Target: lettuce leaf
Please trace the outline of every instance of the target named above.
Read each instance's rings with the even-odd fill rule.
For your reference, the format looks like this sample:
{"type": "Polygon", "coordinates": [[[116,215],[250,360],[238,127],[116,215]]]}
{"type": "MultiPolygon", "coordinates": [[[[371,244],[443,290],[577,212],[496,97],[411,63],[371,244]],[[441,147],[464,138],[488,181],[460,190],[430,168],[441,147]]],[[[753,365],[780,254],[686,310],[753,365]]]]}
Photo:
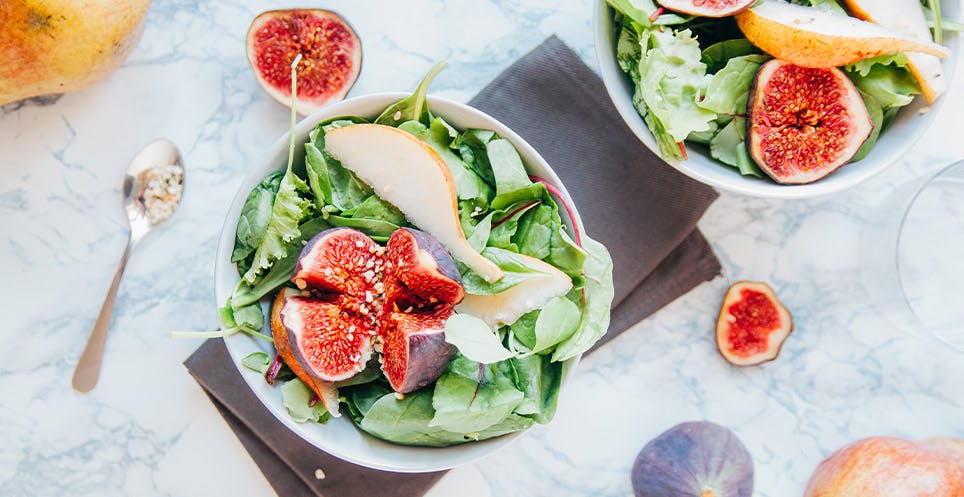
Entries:
{"type": "Polygon", "coordinates": [[[860,91],[873,97],[885,108],[902,107],[909,104],[920,91],[917,81],[911,73],[904,68],[892,64],[884,65],[878,63],[873,65],[866,72],[863,76],[859,70],[847,73],[860,91]]]}
{"type": "Polygon", "coordinates": [[[771,57],[761,54],[753,54],[730,58],[723,68],[713,75],[706,89],[705,98],[697,103],[698,107],[720,114],[732,115],[745,113],[749,92],[759,67],[771,57]]]}
{"type": "Polygon", "coordinates": [[[295,174],[289,165],[281,182],[271,210],[270,220],[265,230],[264,235],[254,255],[250,269],[244,274],[243,279],[250,284],[254,284],[258,276],[276,260],[283,258],[287,255],[287,243],[300,236],[299,223],[310,214],[311,204],[306,195],[310,192],[307,183],[295,174]]]}
{"type": "Polygon", "coordinates": [[[648,38],[650,47],[643,57],[639,67],[640,79],[638,83],[642,100],[647,108],[647,122],[653,132],[668,135],[676,142],[682,142],[690,133],[709,130],[711,121],[716,120],[716,113],[698,106],[697,101],[705,91],[708,81],[706,66],[701,60],[701,49],[689,29],[677,31],[669,30],[652,30],[648,38]]]}

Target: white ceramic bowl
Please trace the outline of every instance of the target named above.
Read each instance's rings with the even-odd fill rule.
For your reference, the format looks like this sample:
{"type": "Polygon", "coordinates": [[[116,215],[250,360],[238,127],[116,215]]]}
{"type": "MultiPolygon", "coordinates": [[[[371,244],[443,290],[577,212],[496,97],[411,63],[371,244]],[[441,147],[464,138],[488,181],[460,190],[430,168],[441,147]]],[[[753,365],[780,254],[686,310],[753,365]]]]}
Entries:
{"type": "MultiPolygon", "coordinates": [[[[905,107],[891,125],[884,131],[870,154],[860,161],[845,165],[825,178],[807,185],[780,185],[767,178],[759,179],[741,176],[736,170],[714,160],[705,152],[694,147],[687,147],[688,161],[665,159],[668,164],[694,179],[722,190],[758,197],[786,198],[807,198],[839,192],[856,185],[878,174],[902,156],[917,141],[933,122],[946,97],[938,100],[923,116],[919,111],[928,105],[921,96],[905,107]]],[[[634,87],[629,77],[619,69],[615,56],[616,31],[611,10],[604,0],[595,0],[594,13],[595,43],[601,74],[608,92],[619,113],[635,134],[651,150],[659,156],[659,149],[652,134],[634,107],[632,101],[634,87]]],[[[951,49],[952,55],[943,61],[945,76],[951,78],[955,72],[960,45],[958,33],[944,31],[944,45],[951,49]]],[[[947,18],[960,19],[961,1],[942,1],[942,10],[947,18]]],[[[954,85],[949,80],[948,91],[953,91],[954,85]]]]}
{"type": "MultiPolygon", "coordinates": [[[[274,416],[304,440],[337,457],[367,467],[396,472],[426,472],[446,469],[473,461],[507,445],[521,436],[525,432],[518,432],[494,439],[444,448],[410,447],[393,444],[375,438],[361,431],[344,415],[325,424],[294,422],[282,406],[280,388],[267,385],[262,375],[241,366],[240,360],[252,352],[262,351],[274,356],[273,346],[265,341],[238,334],[227,338],[226,343],[234,364],[241,372],[244,379],[256,395],[274,416]]],[[[233,200],[221,233],[215,267],[215,292],[218,306],[222,305],[233,290],[240,278],[230,259],[240,213],[248,193],[270,171],[283,170],[287,162],[288,138],[287,133],[271,147],[265,159],[250,171],[233,200]]],[[[460,129],[473,128],[490,129],[512,142],[518,151],[529,173],[547,180],[560,190],[571,206],[572,201],[558,177],[542,157],[518,135],[490,116],[466,105],[441,98],[429,97],[429,104],[434,113],[460,129]]],[[[305,143],[309,133],[318,123],[336,116],[356,115],[374,118],[386,107],[407,95],[403,93],[382,93],[353,98],[328,106],[300,122],[296,128],[296,163],[303,159],[305,143]]],[[[563,209],[559,209],[565,223],[583,228],[577,212],[573,213],[577,219],[569,219],[563,209]]],[[[564,365],[564,380],[570,375],[579,358],[573,358],[564,365]]]]}

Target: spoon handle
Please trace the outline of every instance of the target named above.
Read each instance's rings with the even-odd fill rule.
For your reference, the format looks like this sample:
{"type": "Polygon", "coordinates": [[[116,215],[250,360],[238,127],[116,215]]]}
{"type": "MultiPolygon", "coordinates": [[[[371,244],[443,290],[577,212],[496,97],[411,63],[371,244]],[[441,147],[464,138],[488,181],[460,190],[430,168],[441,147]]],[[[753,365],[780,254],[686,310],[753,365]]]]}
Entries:
{"type": "Polygon", "coordinates": [[[110,324],[114,305],[119,285],[135,240],[130,238],[117,268],[110,287],[89,337],[87,343],[74,372],[72,383],[73,389],[82,393],[86,393],[92,390],[97,383],[101,367],[106,338],[110,324]]]}

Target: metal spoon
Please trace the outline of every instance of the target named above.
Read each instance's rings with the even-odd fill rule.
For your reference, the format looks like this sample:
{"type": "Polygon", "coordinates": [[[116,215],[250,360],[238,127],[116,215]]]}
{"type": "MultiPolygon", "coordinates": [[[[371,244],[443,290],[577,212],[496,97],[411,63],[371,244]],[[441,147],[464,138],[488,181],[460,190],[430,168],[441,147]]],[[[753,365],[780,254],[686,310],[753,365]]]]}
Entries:
{"type": "Polygon", "coordinates": [[[119,284],[131,251],[153,228],[171,216],[181,199],[184,175],[180,152],[174,144],[165,139],[159,139],[149,144],[136,155],[128,167],[123,182],[124,207],[127,214],[129,229],[128,243],[117,268],[107,295],[73,375],[72,386],[78,392],[86,393],[93,389],[99,377],[105,343],[119,284]]]}

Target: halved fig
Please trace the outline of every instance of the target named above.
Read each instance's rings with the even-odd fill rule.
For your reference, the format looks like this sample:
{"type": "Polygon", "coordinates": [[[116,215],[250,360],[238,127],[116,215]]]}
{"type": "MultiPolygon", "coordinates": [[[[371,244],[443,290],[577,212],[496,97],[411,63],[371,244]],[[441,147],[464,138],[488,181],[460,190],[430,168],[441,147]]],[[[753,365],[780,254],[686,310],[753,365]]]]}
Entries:
{"type": "Polygon", "coordinates": [[[281,315],[282,310],[288,298],[299,296],[301,292],[291,288],[283,288],[276,296],[272,306],[270,322],[274,344],[278,353],[294,374],[313,390],[333,417],[340,417],[339,409],[338,390],[332,383],[326,382],[312,376],[303,368],[297,359],[291,347],[287,329],[282,322],[281,315]]]}
{"type": "Polygon", "coordinates": [[[334,12],[318,9],[288,9],[263,12],[255,18],[248,30],[246,38],[246,54],[258,81],[268,94],[287,106],[291,106],[291,65],[299,52],[303,57],[297,68],[297,94],[295,100],[296,111],[303,115],[310,114],[330,102],[343,99],[356,81],[361,68],[362,51],[360,40],[346,21],[334,12]]]}
{"type": "Polygon", "coordinates": [[[341,381],[351,377],[363,370],[372,353],[372,336],[375,331],[372,319],[352,311],[351,304],[356,303],[355,299],[343,297],[328,301],[297,296],[286,299],[280,313],[281,322],[287,333],[288,341],[294,356],[310,375],[327,382],[341,381]]]}
{"type": "Polygon", "coordinates": [[[659,4],[669,10],[690,15],[704,17],[724,17],[733,15],[742,11],[750,7],[757,0],[658,0],[659,4]]]}
{"type": "Polygon", "coordinates": [[[781,346],[792,330],[792,318],[786,307],[780,302],[775,293],[766,283],[741,281],[732,285],[726,293],[719,315],[716,328],[716,340],[719,351],[724,358],[732,364],[740,366],[757,365],[774,359],[778,356],[781,346]]]}
{"type": "Polygon", "coordinates": [[[310,288],[316,291],[350,295],[363,300],[374,292],[374,286],[381,277],[383,249],[364,233],[350,228],[332,228],[319,233],[307,243],[300,254],[294,274],[291,279],[300,289],[310,288]]]}
{"type": "Polygon", "coordinates": [[[450,305],[442,305],[430,311],[409,313],[391,312],[384,317],[383,324],[379,334],[382,341],[383,363],[382,368],[385,375],[394,390],[399,393],[407,393],[423,387],[434,381],[442,374],[457,351],[455,347],[445,341],[444,331],[446,320],[454,313],[450,305]]]}
{"type": "Polygon", "coordinates": [[[632,468],[631,477],[635,497],[751,497],[754,484],[754,469],[751,456],[743,444],[731,430],[711,422],[697,421],[682,423],[671,428],[646,444],[639,453],[632,468]]]}
{"type": "Polygon", "coordinates": [[[402,228],[395,231],[389,239],[385,256],[386,276],[384,284],[385,304],[387,312],[442,304],[453,305],[462,301],[465,295],[458,270],[453,258],[435,238],[425,232],[408,228],[402,228]]]}
{"type": "Polygon", "coordinates": [[[810,183],[826,176],[852,159],[872,132],[874,126],[861,96],[849,78],[838,68],[811,68],[799,66],[774,58],[762,65],[757,74],[747,107],[748,120],[747,145],[751,156],[760,168],[778,183],[789,184],[810,183]]]}

